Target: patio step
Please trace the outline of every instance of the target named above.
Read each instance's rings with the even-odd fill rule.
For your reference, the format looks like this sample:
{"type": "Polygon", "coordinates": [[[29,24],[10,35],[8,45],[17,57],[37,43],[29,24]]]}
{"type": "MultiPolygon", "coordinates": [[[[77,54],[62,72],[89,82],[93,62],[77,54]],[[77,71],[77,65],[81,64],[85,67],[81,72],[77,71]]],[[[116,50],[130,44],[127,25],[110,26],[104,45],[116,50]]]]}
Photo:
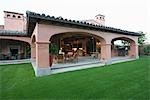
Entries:
{"type": "Polygon", "coordinates": [[[102,63],[98,62],[100,63],[96,62],[98,63],[84,64],[80,65],[76,66],[78,65],[74,66],[76,65],[72,66],[65,67],[57,68],[52,68],[51,73],[52,74],[54,74],[66,72],[80,70],[90,68],[98,67],[106,65],[103,63],[102,63]]]}
{"type": "Polygon", "coordinates": [[[97,61],[94,61],[90,62],[84,62],[70,63],[59,64],[55,64],[50,68],[53,70],[57,69],[61,69],[65,68],[74,67],[86,65],[90,65],[102,63],[103,62],[97,61]]]}

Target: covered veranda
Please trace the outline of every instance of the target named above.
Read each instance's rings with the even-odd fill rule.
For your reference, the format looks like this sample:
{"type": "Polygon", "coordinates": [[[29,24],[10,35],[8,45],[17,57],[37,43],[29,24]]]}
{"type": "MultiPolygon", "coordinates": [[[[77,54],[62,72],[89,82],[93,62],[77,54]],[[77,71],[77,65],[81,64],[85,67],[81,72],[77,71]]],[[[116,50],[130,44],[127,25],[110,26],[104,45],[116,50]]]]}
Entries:
{"type": "Polygon", "coordinates": [[[53,63],[78,63],[80,61],[87,61],[96,60],[94,59],[100,60],[101,58],[101,41],[104,42],[105,42],[103,38],[99,37],[99,38],[91,34],[78,32],[70,32],[66,33],[62,33],[55,35],[52,36],[50,40],[51,44],[55,45],[57,46],[55,50],[56,51],[57,51],[54,57],[53,63]]]}
{"type": "MultiPolygon", "coordinates": [[[[91,65],[86,62],[92,61],[101,64],[99,63],[107,64],[111,64],[114,58],[115,57],[119,57],[115,55],[115,53],[112,42],[113,41],[117,39],[121,39],[126,40],[130,42],[130,48],[128,51],[128,57],[124,57],[128,59],[128,58],[137,59],[138,57],[138,38],[139,34],[138,33],[122,30],[109,27],[93,25],[88,23],[76,21],[69,20],[61,18],[58,18],[42,15],[35,13],[31,12],[27,12],[27,18],[28,16],[27,25],[27,30],[28,36],[31,36],[31,57],[35,62],[33,65],[35,72],[36,76],[48,75],[51,74],[52,69],[58,69],[56,68],[58,67],[54,65],[62,66],[61,64],[65,65],[69,65],[71,57],[73,57],[73,55],[77,53],[77,61],[71,61],[71,64],[77,65],[77,66],[85,61],[88,65],[91,65]],[[52,54],[49,51],[49,45],[56,43],[58,47],[58,54],[62,60],[58,61],[59,57],[56,57],[57,61],[55,63],[55,60],[51,66],[50,64],[50,58],[49,53],[52,54]],[[90,43],[92,44],[90,49],[90,43]],[[64,58],[60,56],[60,55],[64,56],[64,58]],[[89,43],[87,42],[90,41],[89,43]]],[[[75,59],[74,57],[73,60],[75,59]]]]}
{"type": "Polygon", "coordinates": [[[15,60],[28,59],[30,59],[31,52],[30,51],[30,41],[31,41],[29,37],[24,37],[27,35],[23,32],[16,31],[4,30],[0,30],[0,62],[7,62],[9,60],[13,60],[11,61],[15,60]]]}

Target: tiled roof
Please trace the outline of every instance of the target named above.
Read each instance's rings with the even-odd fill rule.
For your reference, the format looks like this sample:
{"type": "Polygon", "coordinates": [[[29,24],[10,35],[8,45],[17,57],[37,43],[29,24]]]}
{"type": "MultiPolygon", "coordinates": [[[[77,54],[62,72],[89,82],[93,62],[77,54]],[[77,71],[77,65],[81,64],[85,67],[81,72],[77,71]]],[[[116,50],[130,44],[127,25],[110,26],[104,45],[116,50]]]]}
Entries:
{"type": "Polygon", "coordinates": [[[14,12],[8,11],[3,11],[6,13],[11,13],[15,14],[24,15],[21,13],[14,12]]]}
{"type": "Polygon", "coordinates": [[[56,17],[48,15],[36,13],[34,12],[27,11],[26,13],[27,15],[27,31],[28,35],[31,35],[34,29],[35,25],[35,23],[41,21],[52,22],[54,25],[56,22],[57,26],[59,24],[64,26],[66,25],[67,27],[71,27],[82,28],[87,29],[100,31],[111,32],[122,34],[136,36],[140,36],[140,34],[136,32],[133,32],[125,30],[115,28],[111,27],[104,26],[98,25],[90,24],[86,22],[73,20],[67,19],[65,19],[61,17],[56,17]]]}
{"type": "Polygon", "coordinates": [[[17,31],[5,30],[0,30],[0,36],[27,36],[27,33],[25,32],[17,31]]]}

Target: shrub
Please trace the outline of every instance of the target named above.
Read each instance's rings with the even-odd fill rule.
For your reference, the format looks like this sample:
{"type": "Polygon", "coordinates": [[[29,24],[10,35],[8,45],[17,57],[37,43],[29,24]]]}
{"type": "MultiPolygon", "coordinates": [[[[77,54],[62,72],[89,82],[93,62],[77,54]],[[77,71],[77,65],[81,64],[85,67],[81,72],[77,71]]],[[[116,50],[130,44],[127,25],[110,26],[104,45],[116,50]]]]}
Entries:
{"type": "Polygon", "coordinates": [[[150,57],[150,45],[146,46],[144,49],[144,53],[145,55],[149,55],[150,57]]]}
{"type": "Polygon", "coordinates": [[[58,46],[54,43],[51,43],[49,46],[49,53],[51,53],[53,55],[57,55],[59,51],[59,50],[58,46]]]}

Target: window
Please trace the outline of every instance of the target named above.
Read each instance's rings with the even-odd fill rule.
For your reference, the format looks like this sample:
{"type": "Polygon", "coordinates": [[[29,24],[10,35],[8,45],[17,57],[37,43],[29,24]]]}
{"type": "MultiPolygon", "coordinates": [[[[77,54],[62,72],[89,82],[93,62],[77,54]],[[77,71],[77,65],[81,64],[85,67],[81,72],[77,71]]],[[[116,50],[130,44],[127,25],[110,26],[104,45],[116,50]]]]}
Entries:
{"type": "Polygon", "coordinates": [[[13,19],[14,18],[17,16],[13,15],[13,19]]]}
{"type": "Polygon", "coordinates": [[[18,18],[21,18],[21,16],[18,16],[18,18]]]}
{"type": "Polygon", "coordinates": [[[9,13],[8,15],[7,13],[7,17],[10,17],[9,13]]]}

